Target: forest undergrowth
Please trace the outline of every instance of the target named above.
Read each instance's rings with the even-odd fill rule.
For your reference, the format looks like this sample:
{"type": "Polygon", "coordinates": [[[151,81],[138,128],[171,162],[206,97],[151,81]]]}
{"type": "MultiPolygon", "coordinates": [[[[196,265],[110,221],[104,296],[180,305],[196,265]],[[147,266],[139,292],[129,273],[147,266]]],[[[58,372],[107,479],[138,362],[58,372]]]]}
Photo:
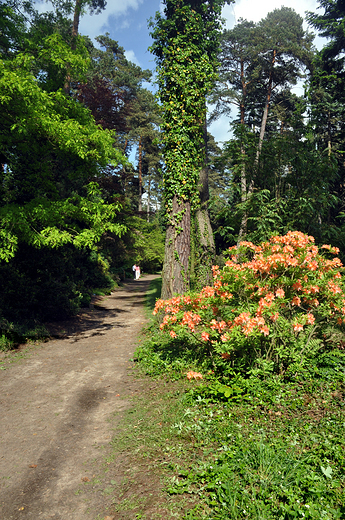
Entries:
{"type": "MultiPolygon", "coordinates": [[[[316,341],[304,363],[298,356],[299,344],[292,349],[295,357],[274,366],[264,362],[267,351],[261,344],[261,362],[256,364],[247,356],[247,367],[241,366],[233,351],[227,356],[218,355],[223,365],[216,362],[218,344],[213,339],[213,355],[205,347],[205,340],[196,337],[197,331],[177,329],[177,335],[162,332],[161,320],[153,321],[146,331],[146,338],[137,353],[138,371],[152,379],[155,390],[142,398],[142,407],[136,407],[142,415],[132,439],[126,438],[126,449],[130,450],[136,442],[136,458],[156,461],[162,480],[162,495],[170,506],[171,518],[195,519],[233,519],[288,520],[297,518],[334,520],[345,518],[344,392],[345,362],[344,345],[340,339],[342,325],[329,331],[325,322],[326,308],[335,293],[328,278],[325,284],[333,290],[323,294],[320,276],[317,309],[309,310],[303,328],[309,338],[315,324],[310,315],[311,311],[323,335],[324,343],[316,341]],[[231,353],[233,363],[228,364],[231,353]]],[[[298,281],[302,271],[295,277],[286,272],[284,291],[285,302],[279,300],[282,331],[290,318],[296,339],[302,331],[294,325],[303,322],[304,310],[298,305],[288,308],[287,299],[297,298],[293,291],[302,291],[298,281]],[[287,307],[292,313],[289,319],[287,307]]],[[[290,258],[303,257],[303,247],[314,248],[314,260],[307,256],[308,261],[322,262],[313,245],[297,244],[290,258]]],[[[230,284],[231,266],[229,262],[215,282],[222,277],[230,284]]],[[[157,279],[146,304],[152,309],[155,292],[159,287],[157,279]]],[[[255,325],[262,328],[261,335],[256,331],[256,338],[267,340],[265,325],[260,321],[255,325]]],[[[183,303],[176,314],[175,327],[181,312],[188,313],[183,303]]],[[[311,271],[303,288],[308,287],[316,271],[311,271]]],[[[272,302],[271,315],[276,317],[277,311],[272,302]]],[[[242,359],[246,345],[240,344],[242,359]]],[[[300,268],[292,261],[295,274],[300,268]]],[[[336,268],[332,275],[339,281],[336,268]]],[[[144,511],[137,518],[147,518],[144,511]]],[[[246,323],[237,324],[238,328],[245,327],[246,323]]],[[[280,336],[276,330],[276,345],[280,336]]],[[[237,305],[239,315],[244,311],[237,305]]],[[[252,312],[256,306],[250,301],[252,312]]],[[[271,249],[265,258],[271,258],[271,249]]]]}

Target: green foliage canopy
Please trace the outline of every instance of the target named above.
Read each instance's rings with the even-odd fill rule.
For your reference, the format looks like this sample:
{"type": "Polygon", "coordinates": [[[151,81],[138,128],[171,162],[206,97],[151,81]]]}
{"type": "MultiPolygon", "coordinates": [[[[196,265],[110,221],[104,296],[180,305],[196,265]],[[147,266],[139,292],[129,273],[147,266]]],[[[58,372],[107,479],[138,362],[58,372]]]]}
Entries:
{"type": "MultiPolygon", "coordinates": [[[[95,183],[90,181],[101,174],[101,169],[110,163],[116,165],[127,160],[113,146],[114,134],[97,126],[88,110],[64,94],[61,90],[49,92],[41,88],[37,79],[32,71],[35,67],[35,57],[19,53],[13,60],[0,60],[0,104],[3,116],[0,125],[0,140],[2,169],[1,174],[0,208],[1,236],[0,259],[7,261],[14,255],[20,239],[39,247],[45,246],[56,247],[70,242],[79,247],[93,247],[107,229],[120,235],[125,228],[113,221],[119,209],[118,202],[106,206],[95,183]]],[[[47,38],[41,54],[58,66],[64,67],[65,63],[75,66],[76,74],[86,69],[88,62],[78,51],[71,51],[58,35],[47,38]]]]}

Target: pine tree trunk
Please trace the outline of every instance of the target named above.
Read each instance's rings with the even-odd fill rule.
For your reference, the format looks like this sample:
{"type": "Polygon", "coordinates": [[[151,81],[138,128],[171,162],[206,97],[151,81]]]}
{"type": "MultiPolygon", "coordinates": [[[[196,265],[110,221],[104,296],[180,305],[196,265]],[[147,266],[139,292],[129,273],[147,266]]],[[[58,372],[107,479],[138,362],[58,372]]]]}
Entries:
{"type": "Polygon", "coordinates": [[[150,202],[151,184],[151,177],[149,174],[148,184],[147,201],[147,221],[149,224],[150,220],[150,202]]]}
{"type": "Polygon", "coordinates": [[[138,209],[139,213],[142,212],[142,139],[140,136],[139,143],[139,155],[138,168],[139,184],[139,188],[138,197],[139,195],[138,209]]]}
{"type": "MultiPolygon", "coordinates": [[[[245,164],[245,151],[244,146],[242,141],[241,146],[241,155],[242,159],[241,174],[241,203],[245,203],[247,199],[247,184],[245,164]]],[[[241,224],[238,237],[238,244],[247,233],[248,213],[246,208],[242,217],[241,224]]]]}
{"type": "Polygon", "coordinates": [[[205,157],[205,163],[200,172],[199,179],[199,187],[200,207],[196,210],[195,219],[195,267],[194,265],[196,286],[201,288],[209,284],[212,279],[212,268],[215,258],[215,246],[213,233],[210,221],[208,208],[209,194],[208,164],[207,143],[206,109],[205,111],[204,135],[205,157]]]}
{"type": "Polygon", "coordinates": [[[328,110],[327,124],[328,122],[328,141],[327,145],[328,151],[328,156],[330,159],[332,152],[332,139],[331,124],[331,120],[330,113],[328,110]]]}
{"type": "Polygon", "coordinates": [[[267,122],[268,114],[272,92],[273,80],[273,72],[276,59],[276,51],[274,48],[272,58],[271,67],[268,84],[266,102],[264,111],[261,124],[259,140],[254,167],[255,165],[254,171],[257,169],[262,148],[266,127],[267,122]]]}
{"type": "Polygon", "coordinates": [[[197,287],[201,288],[209,284],[212,279],[212,267],[215,257],[215,247],[214,238],[209,216],[208,205],[209,196],[208,177],[208,167],[206,166],[200,171],[200,183],[199,187],[201,203],[195,214],[195,267],[195,279],[197,287]]]}
{"type": "Polygon", "coordinates": [[[82,0],[76,0],[74,12],[73,24],[72,29],[72,49],[75,50],[76,48],[76,39],[78,35],[80,17],[82,4],[82,0]]]}
{"type": "MultiPolygon", "coordinates": [[[[72,33],[71,48],[74,52],[76,50],[76,46],[78,34],[80,18],[81,11],[82,5],[82,0],[76,0],[74,12],[74,15],[72,29],[72,33]]],[[[69,64],[67,67],[67,71],[64,86],[64,90],[67,95],[70,91],[71,77],[71,68],[69,64]]]]}
{"type": "Polygon", "coordinates": [[[172,211],[170,217],[174,223],[167,226],[165,248],[165,255],[162,279],[162,290],[161,297],[164,299],[169,299],[175,294],[182,294],[189,290],[189,272],[190,250],[190,239],[191,223],[190,202],[185,202],[179,203],[175,194],[172,211]],[[182,214],[182,219],[179,223],[176,220],[175,214],[182,214]]]}
{"type": "MultiPolygon", "coordinates": [[[[241,158],[242,162],[241,169],[241,176],[240,180],[241,188],[241,201],[244,205],[247,199],[247,187],[246,168],[245,159],[246,153],[243,141],[243,137],[242,133],[245,127],[245,101],[247,94],[247,84],[244,78],[244,63],[241,59],[241,72],[242,94],[242,101],[240,104],[240,121],[242,129],[241,136],[241,158]]],[[[247,231],[248,215],[247,209],[245,209],[241,222],[238,239],[238,244],[242,239],[242,237],[246,235],[247,231]]]]}

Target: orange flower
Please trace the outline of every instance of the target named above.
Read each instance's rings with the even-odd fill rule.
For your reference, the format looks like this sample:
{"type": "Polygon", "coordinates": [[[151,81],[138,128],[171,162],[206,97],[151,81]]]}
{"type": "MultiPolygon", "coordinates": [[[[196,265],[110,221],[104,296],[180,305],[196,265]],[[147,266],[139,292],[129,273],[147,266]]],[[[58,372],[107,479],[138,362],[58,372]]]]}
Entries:
{"type": "Polygon", "coordinates": [[[153,315],[156,315],[158,311],[162,309],[165,305],[166,302],[164,300],[160,299],[156,301],[155,307],[153,313],[153,315]]]}
{"type": "Polygon", "coordinates": [[[198,373],[193,371],[189,371],[186,375],[189,380],[193,379],[197,380],[199,379],[203,379],[203,377],[201,373],[198,373]]]}
{"type": "Polygon", "coordinates": [[[315,320],[315,316],[314,318],[313,314],[309,313],[307,315],[307,324],[311,324],[310,325],[314,324],[315,320]]]}
{"type": "Polygon", "coordinates": [[[216,266],[212,266],[213,277],[215,278],[216,277],[221,274],[220,273],[219,267],[217,264],[216,266]]]}
{"type": "Polygon", "coordinates": [[[292,305],[300,306],[301,300],[298,296],[294,296],[291,303],[292,303],[292,305]]]}
{"type": "Polygon", "coordinates": [[[214,296],[215,292],[215,289],[213,287],[207,286],[202,289],[201,293],[203,296],[210,297],[214,296]]]}
{"type": "Polygon", "coordinates": [[[210,337],[208,333],[206,332],[202,332],[201,337],[203,341],[208,341],[210,337]]]}
{"type": "Polygon", "coordinates": [[[283,251],[284,253],[288,253],[293,254],[294,252],[294,248],[289,245],[288,246],[284,246],[283,251]]]}
{"type": "Polygon", "coordinates": [[[313,261],[308,264],[308,268],[312,271],[314,271],[318,269],[318,265],[317,261],[313,261]]]}
{"type": "Polygon", "coordinates": [[[298,281],[294,283],[292,287],[294,287],[292,288],[296,290],[300,290],[302,289],[302,285],[299,279],[298,281]]]}
{"type": "Polygon", "coordinates": [[[253,249],[255,249],[256,246],[251,242],[247,241],[243,241],[239,243],[239,246],[244,246],[249,247],[253,249]]]}
{"type": "Polygon", "coordinates": [[[250,313],[246,312],[244,312],[242,313],[234,319],[234,324],[236,325],[240,325],[247,322],[250,316],[250,313]]]}
{"type": "Polygon", "coordinates": [[[276,322],[277,321],[279,317],[279,313],[277,312],[273,314],[270,317],[270,319],[274,322],[276,322]]]}
{"type": "Polygon", "coordinates": [[[266,336],[270,335],[269,334],[269,328],[266,326],[263,327],[259,330],[266,336]]]}
{"type": "Polygon", "coordinates": [[[281,288],[280,288],[276,290],[276,296],[279,298],[284,298],[285,294],[284,290],[281,288]]]}
{"type": "Polygon", "coordinates": [[[335,294],[341,294],[342,292],[339,286],[334,283],[335,282],[330,281],[328,284],[329,289],[335,294]]]}
{"type": "Polygon", "coordinates": [[[177,334],[172,330],[170,331],[170,335],[172,338],[176,338],[177,336],[177,334]]]}
{"type": "Polygon", "coordinates": [[[293,328],[295,332],[299,332],[303,330],[303,325],[298,323],[295,323],[293,326],[293,328]]]}

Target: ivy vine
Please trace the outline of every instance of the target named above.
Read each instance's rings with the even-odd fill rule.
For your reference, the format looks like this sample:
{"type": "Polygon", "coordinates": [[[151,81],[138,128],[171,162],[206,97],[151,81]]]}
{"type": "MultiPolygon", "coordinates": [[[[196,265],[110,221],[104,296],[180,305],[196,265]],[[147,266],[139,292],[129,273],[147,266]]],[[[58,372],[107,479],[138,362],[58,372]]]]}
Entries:
{"type": "Polygon", "coordinates": [[[156,14],[155,23],[150,21],[155,30],[151,33],[155,41],[150,50],[157,56],[159,96],[161,104],[165,167],[163,178],[166,208],[169,215],[173,214],[173,200],[176,195],[179,204],[189,200],[192,210],[199,206],[198,186],[200,170],[205,163],[204,127],[206,112],[205,97],[212,87],[216,78],[218,39],[218,34],[221,24],[220,13],[225,0],[211,0],[204,2],[189,0],[165,0],[164,16],[159,13],[156,14]]]}

